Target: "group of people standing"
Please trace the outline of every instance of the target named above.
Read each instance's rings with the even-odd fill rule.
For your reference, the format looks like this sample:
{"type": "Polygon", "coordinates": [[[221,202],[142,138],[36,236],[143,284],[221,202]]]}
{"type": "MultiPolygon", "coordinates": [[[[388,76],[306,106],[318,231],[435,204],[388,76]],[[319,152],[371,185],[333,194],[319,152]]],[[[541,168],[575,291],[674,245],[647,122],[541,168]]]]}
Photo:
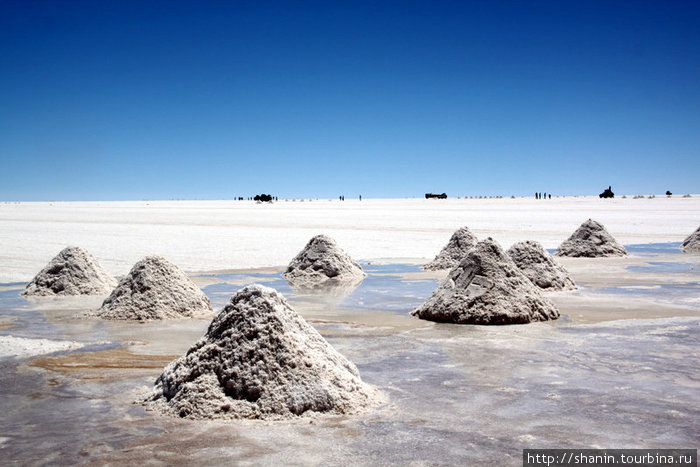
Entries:
{"type": "Polygon", "coordinates": [[[545,191],[545,193],[536,192],[535,195],[535,199],[547,199],[547,196],[550,200],[551,198],[551,193],[548,195],[545,191]]]}

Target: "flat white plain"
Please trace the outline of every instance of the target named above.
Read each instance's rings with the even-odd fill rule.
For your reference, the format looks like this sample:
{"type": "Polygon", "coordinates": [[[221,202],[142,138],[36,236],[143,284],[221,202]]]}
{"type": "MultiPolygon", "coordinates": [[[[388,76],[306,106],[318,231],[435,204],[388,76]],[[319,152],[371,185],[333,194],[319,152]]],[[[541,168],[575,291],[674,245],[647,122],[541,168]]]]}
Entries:
{"type": "Polygon", "coordinates": [[[0,283],[28,281],[65,246],[74,245],[87,249],[114,275],[125,275],[134,263],[148,255],[163,255],[188,272],[279,266],[285,266],[312,236],[323,233],[333,237],[344,250],[357,260],[431,259],[441,249],[457,228],[467,225],[478,238],[491,236],[505,248],[520,240],[537,240],[546,248],[555,248],[589,217],[598,220],[622,244],[680,242],[700,225],[700,194],[685,198],[675,195],[670,198],[661,196],[651,199],[618,198],[605,200],[594,197],[567,197],[538,200],[533,198],[459,199],[435,200],[417,199],[391,199],[279,201],[271,204],[229,200],[207,201],[38,202],[0,203],[0,283]]]}

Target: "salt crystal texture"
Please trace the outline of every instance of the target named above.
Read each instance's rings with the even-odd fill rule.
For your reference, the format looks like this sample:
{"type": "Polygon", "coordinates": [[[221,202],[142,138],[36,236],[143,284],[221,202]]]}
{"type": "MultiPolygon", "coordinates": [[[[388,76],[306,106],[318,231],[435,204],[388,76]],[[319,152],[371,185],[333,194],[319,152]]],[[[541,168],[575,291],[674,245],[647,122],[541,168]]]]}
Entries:
{"type": "Polygon", "coordinates": [[[363,382],[356,367],[332,347],[319,333],[294,311],[284,297],[273,289],[254,284],[239,291],[213,320],[205,336],[189,349],[186,354],[168,365],[157,380],[153,391],[144,403],[163,413],[195,419],[224,418],[284,419],[321,413],[352,414],[382,402],[383,397],[379,391],[363,382]]]}
{"type": "Polygon", "coordinates": [[[30,296],[73,295],[107,295],[118,282],[105,271],[90,253],[80,247],[67,247],[49,262],[32,280],[26,287],[21,295],[30,296]]]}
{"type": "Polygon", "coordinates": [[[6,336],[0,336],[0,358],[13,357],[20,358],[62,351],[76,350],[84,346],[84,344],[72,341],[61,341],[45,339],[25,338],[8,335],[6,336]]]}
{"type": "Polygon", "coordinates": [[[519,324],[557,319],[560,314],[553,303],[543,296],[541,292],[517,267],[511,259],[496,242],[489,238],[478,243],[449,274],[445,280],[421,306],[412,312],[414,316],[433,321],[466,324],[519,324]]]}
{"type": "Polygon", "coordinates": [[[565,241],[561,244],[555,254],[557,256],[580,257],[598,257],[621,256],[627,255],[626,249],[616,241],[603,225],[596,221],[590,219],[585,222],[565,241]]]}
{"type": "Polygon", "coordinates": [[[455,231],[447,244],[431,262],[422,267],[427,270],[435,270],[450,269],[457,265],[466,254],[470,250],[475,246],[478,240],[467,227],[463,227],[455,231]]]}
{"type": "Polygon", "coordinates": [[[212,309],[208,298],[191,280],[181,269],[163,257],[157,256],[149,256],[136,263],[128,274],[119,283],[102,305],[97,314],[100,318],[119,320],[136,320],[140,321],[190,317],[211,313],[212,309]]]}
{"type": "Polygon", "coordinates": [[[698,229],[684,240],[681,246],[682,251],[689,253],[700,253],[700,226],[698,229]]]}
{"type": "Polygon", "coordinates": [[[576,285],[565,268],[557,263],[555,259],[547,252],[539,242],[528,240],[515,243],[506,252],[523,274],[531,280],[534,284],[542,289],[551,290],[560,290],[575,289],[576,285]]]}
{"type": "Polygon", "coordinates": [[[325,235],[317,235],[311,239],[299,254],[289,264],[283,276],[290,284],[302,288],[332,287],[337,284],[350,284],[360,282],[366,275],[359,264],[352,259],[346,252],[341,249],[333,239],[325,235]]]}

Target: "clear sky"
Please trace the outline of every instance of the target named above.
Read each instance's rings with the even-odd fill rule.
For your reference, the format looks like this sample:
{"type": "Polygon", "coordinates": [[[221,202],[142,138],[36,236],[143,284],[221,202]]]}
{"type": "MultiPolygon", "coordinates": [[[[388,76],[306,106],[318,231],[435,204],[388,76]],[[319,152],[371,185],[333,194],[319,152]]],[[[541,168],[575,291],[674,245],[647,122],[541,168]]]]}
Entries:
{"type": "Polygon", "coordinates": [[[532,195],[536,190],[560,194],[596,194],[611,184],[616,193],[700,193],[700,1],[408,1],[139,1],[1,0],[0,11],[0,200],[219,199],[265,192],[282,197],[414,197],[430,191],[459,195],[532,195]]]}

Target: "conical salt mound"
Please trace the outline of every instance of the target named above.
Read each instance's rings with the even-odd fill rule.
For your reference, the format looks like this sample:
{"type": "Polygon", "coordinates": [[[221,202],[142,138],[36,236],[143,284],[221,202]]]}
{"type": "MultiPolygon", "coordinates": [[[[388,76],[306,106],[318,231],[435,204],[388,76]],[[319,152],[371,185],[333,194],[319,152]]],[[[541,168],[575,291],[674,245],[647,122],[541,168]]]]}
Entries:
{"type": "Polygon", "coordinates": [[[700,253],[700,226],[698,229],[684,240],[681,246],[681,250],[688,253],[700,253]]]}
{"type": "Polygon", "coordinates": [[[466,254],[470,250],[477,244],[478,240],[466,226],[456,230],[445,247],[440,252],[433,261],[423,266],[424,269],[431,270],[435,270],[450,269],[457,265],[466,254]]]}
{"type": "Polygon", "coordinates": [[[105,271],[90,253],[80,247],[67,247],[49,262],[32,280],[21,294],[28,296],[73,295],[107,295],[118,282],[105,271]]]}
{"type": "Polygon", "coordinates": [[[590,219],[585,222],[565,241],[560,245],[555,255],[557,256],[580,257],[596,257],[623,256],[627,255],[626,249],[615,240],[607,231],[604,226],[596,221],[590,219]]]}
{"type": "Polygon", "coordinates": [[[343,282],[359,282],[366,276],[360,265],[353,260],[349,255],[340,248],[332,238],[324,235],[317,235],[310,240],[304,248],[290,263],[286,271],[283,275],[290,283],[300,287],[312,288],[317,287],[330,286],[334,283],[343,282]]]}
{"type": "Polygon", "coordinates": [[[136,320],[140,321],[189,317],[211,313],[212,309],[208,298],[190,279],[180,268],[162,257],[156,256],[149,256],[136,263],[127,276],[123,278],[105,301],[97,312],[98,316],[106,319],[125,320],[136,320]]]}
{"type": "Polygon", "coordinates": [[[432,321],[466,324],[518,324],[555,319],[559,317],[559,311],[520,270],[496,242],[489,238],[478,243],[449,274],[445,280],[422,305],[411,313],[415,316],[432,321]]]}
{"type": "Polygon", "coordinates": [[[185,355],[167,365],[145,403],[166,414],[198,419],[225,418],[283,419],[318,413],[351,414],[382,402],[383,398],[380,392],[363,382],[356,367],[332,347],[321,335],[293,310],[283,296],[273,289],[254,284],[239,291],[213,320],[205,336],[192,346],[185,355]]]}
{"type": "Polygon", "coordinates": [[[523,274],[527,277],[537,286],[542,289],[551,290],[564,290],[576,288],[576,285],[565,268],[557,263],[553,257],[542,246],[539,242],[529,240],[515,243],[507,252],[510,257],[523,274]]]}

